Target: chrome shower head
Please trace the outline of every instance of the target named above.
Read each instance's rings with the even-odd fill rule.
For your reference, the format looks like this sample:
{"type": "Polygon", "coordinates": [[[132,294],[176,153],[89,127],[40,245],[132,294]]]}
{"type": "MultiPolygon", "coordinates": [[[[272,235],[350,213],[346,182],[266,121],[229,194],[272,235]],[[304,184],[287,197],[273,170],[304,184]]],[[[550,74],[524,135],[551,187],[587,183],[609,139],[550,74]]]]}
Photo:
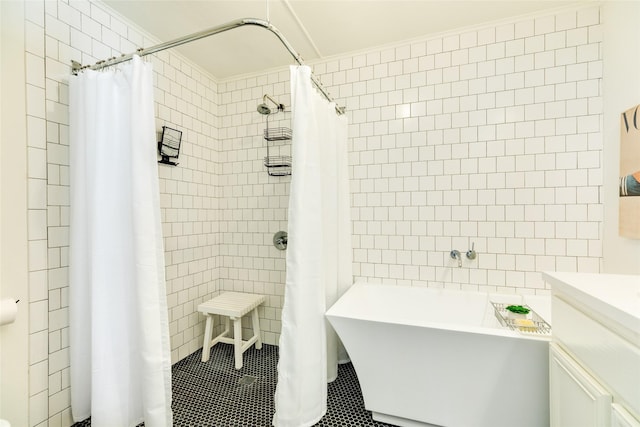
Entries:
{"type": "Polygon", "coordinates": [[[263,95],[263,103],[257,106],[257,110],[260,114],[265,115],[275,114],[275,113],[286,110],[284,104],[280,104],[273,99],[272,97],[267,94],[263,95]],[[267,104],[267,100],[272,102],[277,108],[274,112],[267,104]]]}
{"type": "Polygon", "coordinates": [[[267,103],[262,103],[257,106],[257,112],[263,115],[267,115],[271,114],[271,109],[265,104],[267,103]]]}

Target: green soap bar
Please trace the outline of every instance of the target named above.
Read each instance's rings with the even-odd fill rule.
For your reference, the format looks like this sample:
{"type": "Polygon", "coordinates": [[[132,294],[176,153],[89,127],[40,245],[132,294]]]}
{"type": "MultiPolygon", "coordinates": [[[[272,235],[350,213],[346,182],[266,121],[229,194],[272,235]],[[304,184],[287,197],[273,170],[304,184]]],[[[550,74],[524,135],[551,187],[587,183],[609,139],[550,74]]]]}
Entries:
{"type": "Polygon", "coordinates": [[[523,314],[527,314],[531,311],[529,309],[520,305],[510,305],[506,307],[506,310],[510,311],[514,313],[523,314]]]}

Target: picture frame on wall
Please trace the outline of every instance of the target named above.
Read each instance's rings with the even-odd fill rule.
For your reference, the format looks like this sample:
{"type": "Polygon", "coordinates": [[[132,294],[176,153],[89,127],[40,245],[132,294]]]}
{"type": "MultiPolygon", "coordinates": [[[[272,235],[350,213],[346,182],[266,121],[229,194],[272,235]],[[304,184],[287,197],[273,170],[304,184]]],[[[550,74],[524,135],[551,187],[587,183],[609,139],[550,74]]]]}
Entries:
{"type": "Polygon", "coordinates": [[[627,110],[621,114],[620,159],[619,200],[619,236],[640,239],[640,104],[627,110]]]}

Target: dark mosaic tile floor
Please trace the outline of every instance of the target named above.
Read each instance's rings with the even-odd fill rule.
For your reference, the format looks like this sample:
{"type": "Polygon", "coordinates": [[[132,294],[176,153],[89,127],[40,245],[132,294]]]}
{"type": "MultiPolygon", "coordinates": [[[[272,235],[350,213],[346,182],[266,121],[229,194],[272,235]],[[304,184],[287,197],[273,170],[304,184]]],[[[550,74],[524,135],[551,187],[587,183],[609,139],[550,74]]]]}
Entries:
{"type": "MultiPolygon", "coordinates": [[[[173,365],[172,373],[174,426],[187,427],[270,427],[274,409],[273,399],[277,378],[278,346],[264,345],[261,351],[253,347],[245,352],[242,370],[234,370],[233,346],[225,344],[217,344],[211,351],[211,356],[208,362],[202,363],[200,350],[173,365]],[[256,377],[253,383],[246,385],[238,383],[245,376],[256,377]]],[[[326,415],[315,427],[383,427],[392,425],[373,421],[369,412],[365,410],[360,387],[353,367],[350,363],[339,366],[339,376],[328,388],[328,409],[326,415]]],[[[73,427],[90,427],[90,420],[86,420],[73,427]]]]}

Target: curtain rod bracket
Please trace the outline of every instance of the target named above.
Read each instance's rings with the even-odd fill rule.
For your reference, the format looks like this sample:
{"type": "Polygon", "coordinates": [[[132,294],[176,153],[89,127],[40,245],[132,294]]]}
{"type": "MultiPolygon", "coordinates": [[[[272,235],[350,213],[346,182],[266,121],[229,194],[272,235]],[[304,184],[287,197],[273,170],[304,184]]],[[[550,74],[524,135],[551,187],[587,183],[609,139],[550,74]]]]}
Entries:
{"type": "Polygon", "coordinates": [[[82,69],[83,68],[82,64],[77,61],[73,60],[71,61],[72,65],[72,73],[73,75],[77,75],[82,69]]]}

